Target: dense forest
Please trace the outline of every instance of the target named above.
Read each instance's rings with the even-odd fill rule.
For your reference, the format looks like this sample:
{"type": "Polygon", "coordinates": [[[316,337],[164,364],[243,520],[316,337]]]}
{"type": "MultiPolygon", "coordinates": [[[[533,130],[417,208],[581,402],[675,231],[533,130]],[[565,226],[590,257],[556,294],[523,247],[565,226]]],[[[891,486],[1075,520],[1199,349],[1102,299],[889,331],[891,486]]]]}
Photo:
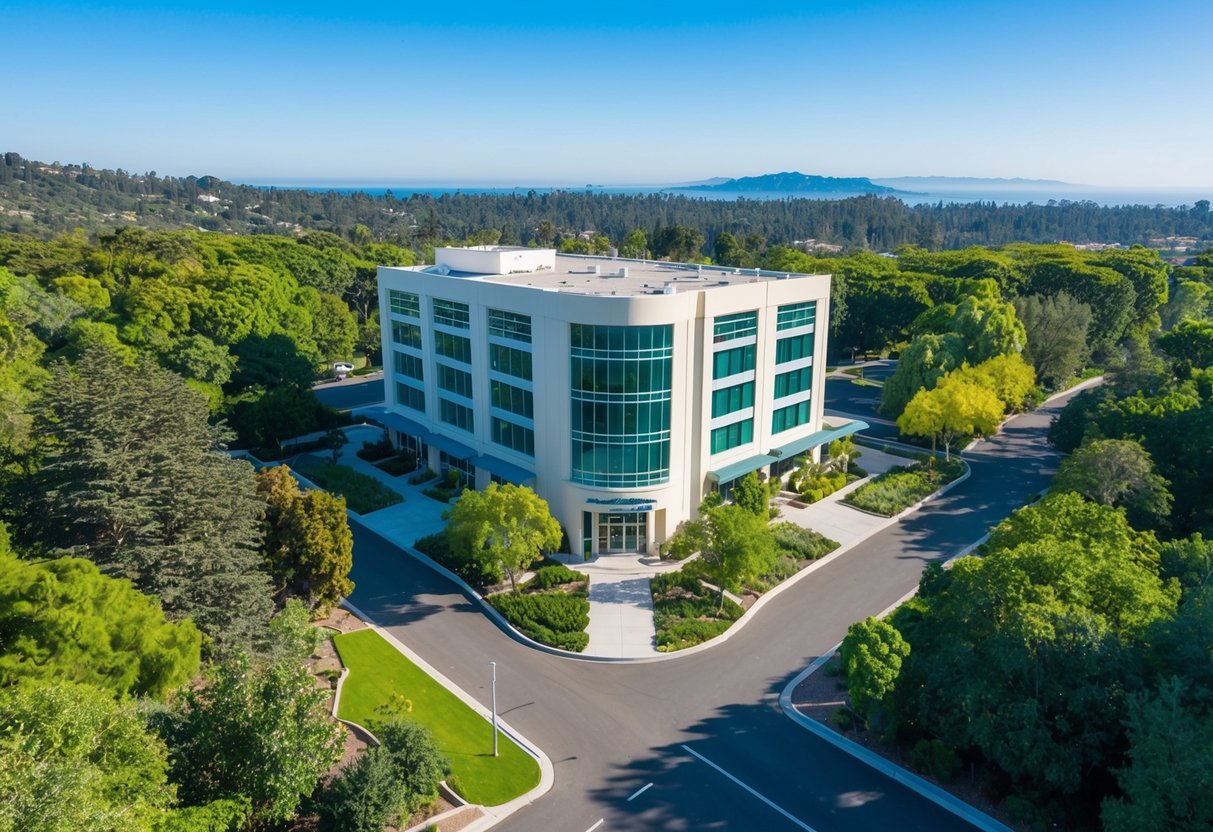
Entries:
{"type": "Polygon", "coordinates": [[[379,240],[410,246],[488,234],[503,244],[549,243],[552,231],[567,236],[596,231],[617,242],[637,227],[655,237],[662,228],[685,225],[702,234],[702,253],[709,253],[721,231],[740,237],[756,234],[773,245],[809,240],[856,249],[887,251],[909,244],[933,250],[1023,242],[1050,242],[1146,244],[1152,239],[1178,235],[1213,242],[1213,215],[1206,200],[1188,209],[1153,206],[1102,207],[1092,202],[1061,202],[1042,205],[1005,205],[969,203],[908,206],[896,198],[869,196],[838,200],[712,200],[666,194],[626,195],[565,191],[503,195],[465,194],[396,196],[252,187],[205,176],[173,177],[29,161],[10,151],[0,165],[0,229],[44,237],[78,228],[96,230],[134,224],[151,229],[187,228],[238,233],[293,234],[308,228],[344,235],[360,224],[379,240]]]}

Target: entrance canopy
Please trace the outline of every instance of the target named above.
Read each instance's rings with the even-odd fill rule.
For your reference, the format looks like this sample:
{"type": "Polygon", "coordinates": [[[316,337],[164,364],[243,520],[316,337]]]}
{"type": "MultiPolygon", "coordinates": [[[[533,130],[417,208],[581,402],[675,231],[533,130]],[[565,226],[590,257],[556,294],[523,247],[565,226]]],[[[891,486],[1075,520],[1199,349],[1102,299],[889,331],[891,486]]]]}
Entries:
{"type": "Polygon", "coordinates": [[[430,432],[420,424],[401,415],[387,410],[382,407],[368,407],[354,411],[356,415],[360,415],[378,422],[390,429],[426,440],[431,436],[430,432]]]}
{"type": "Polygon", "coordinates": [[[869,428],[868,423],[858,420],[854,420],[842,426],[820,430],[806,436],[791,441],[785,445],[777,447],[771,453],[779,459],[790,458],[822,445],[869,428]]]}
{"type": "Polygon", "coordinates": [[[534,478],[536,475],[522,467],[489,455],[476,456],[472,461],[477,467],[487,470],[491,473],[500,477],[513,484],[521,484],[534,478]]]}
{"type": "Polygon", "coordinates": [[[437,448],[458,460],[464,461],[476,456],[476,450],[466,446],[451,438],[440,434],[427,434],[426,443],[431,446],[437,448]]]}
{"type": "Polygon", "coordinates": [[[777,461],[779,457],[767,454],[759,454],[754,456],[734,462],[717,469],[710,470],[707,475],[709,479],[719,483],[727,483],[750,472],[755,471],[777,461]]]}

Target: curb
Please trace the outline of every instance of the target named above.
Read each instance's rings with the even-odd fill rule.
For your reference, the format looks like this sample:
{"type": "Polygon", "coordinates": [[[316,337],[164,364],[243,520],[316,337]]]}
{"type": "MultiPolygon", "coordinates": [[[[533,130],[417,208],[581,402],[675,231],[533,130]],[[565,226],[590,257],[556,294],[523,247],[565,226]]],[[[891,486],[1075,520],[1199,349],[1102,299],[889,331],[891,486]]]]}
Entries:
{"type": "MultiPolygon", "coordinates": [[[[535,758],[539,765],[541,776],[539,784],[521,796],[498,806],[480,806],[487,816],[468,825],[465,829],[471,832],[488,829],[546,794],[554,786],[554,767],[546,754],[498,715],[497,722],[499,730],[516,743],[521,749],[535,758]]],[[[389,644],[437,682],[452,693],[487,722],[491,721],[491,712],[389,632],[385,630],[347,599],[341,603],[389,644]]]]}
{"type": "MultiPolygon", "coordinates": [[[[792,694],[801,683],[831,660],[841,646],[841,642],[817,658],[785,685],[779,696],[780,710],[793,722],[889,778],[933,802],[984,832],[1014,832],[1010,828],[943,789],[908,770],[889,761],[875,752],[845,737],[799,712],[792,702],[792,694]]],[[[962,557],[966,556],[988,540],[990,535],[986,534],[974,543],[968,545],[945,561],[945,567],[962,557]]],[[[874,617],[883,619],[917,593],[916,587],[874,617]]]]}

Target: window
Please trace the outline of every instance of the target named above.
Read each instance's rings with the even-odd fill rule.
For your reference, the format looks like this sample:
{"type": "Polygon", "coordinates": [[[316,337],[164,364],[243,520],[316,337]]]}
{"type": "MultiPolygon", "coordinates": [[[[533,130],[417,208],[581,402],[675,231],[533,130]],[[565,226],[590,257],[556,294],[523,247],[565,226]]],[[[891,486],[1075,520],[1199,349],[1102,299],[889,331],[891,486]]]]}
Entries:
{"type": "Polygon", "coordinates": [[[492,417],[491,422],[491,440],[495,443],[532,457],[534,456],[534,430],[498,417],[492,417]]]}
{"type": "Polygon", "coordinates": [[[441,450],[440,455],[440,471],[444,476],[451,470],[458,472],[461,486],[474,489],[476,482],[475,465],[469,460],[461,460],[441,450]]]}
{"type": "Polygon", "coordinates": [[[713,356],[713,378],[718,379],[755,369],[755,346],[751,344],[715,352],[713,356]]]}
{"type": "Polygon", "coordinates": [[[490,309],[488,314],[489,335],[530,344],[532,339],[531,317],[525,315],[490,309]]]}
{"type": "Polygon", "coordinates": [[[439,331],[434,331],[434,347],[437,354],[447,357],[466,364],[471,364],[471,342],[469,338],[439,331]]]}
{"type": "Polygon", "coordinates": [[[747,419],[711,431],[710,441],[711,445],[711,453],[716,454],[749,443],[753,441],[753,419],[747,419]]]}
{"type": "Polygon", "coordinates": [[[439,299],[433,299],[433,317],[434,323],[460,329],[470,329],[470,317],[468,304],[439,299]]]}
{"type": "Polygon", "coordinates": [[[399,375],[407,376],[418,381],[424,381],[423,366],[423,360],[419,357],[396,351],[394,351],[394,360],[395,372],[399,375]]]}
{"type": "Polygon", "coordinates": [[[454,393],[468,399],[472,399],[472,377],[470,373],[446,365],[441,363],[437,363],[437,386],[441,389],[454,393]]]}
{"type": "Polygon", "coordinates": [[[572,481],[597,487],[637,487],[669,481],[671,387],[672,383],[672,326],[644,326],[632,327],[571,324],[571,375],[572,481]]]}
{"type": "Polygon", "coordinates": [[[448,400],[444,398],[439,399],[440,406],[439,417],[441,421],[454,426],[469,433],[474,433],[474,414],[471,408],[448,400]]]}
{"type": "Polygon", "coordinates": [[[777,316],[777,330],[785,330],[808,325],[815,323],[816,301],[802,303],[779,306],[777,316]]]}
{"type": "Polygon", "coordinates": [[[716,390],[712,393],[712,417],[714,418],[753,406],[754,392],[754,382],[750,381],[742,384],[716,390]]]}
{"type": "Polygon", "coordinates": [[[396,393],[397,403],[402,406],[424,413],[425,411],[425,400],[424,391],[406,384],[397,382],[396,387],[396,393]]]}
{"type": "Polygon", "coordinates": [[[717,343],[756,335],[757,329],[757,311],[752,311],[723,316],[715,318],[713,342],[717,343]]]}
{"type": "Polygon", "coordinates": [[[806,400],[792,405],[774,410],[772,418],[772,433],[779,433],[808,422],[810,417],[810,402],[806,400]]]}
{"type": "Polygon", "coordinates": [[[393,290],[389,290],[389,298],[391,313],[420,319],[420,309],[419,296],[414,293],[393,290]]]}
{"type": "Polygon", "coordinates": [[[489,344],[490,369],[497,372],[527,380],[532,380],[532,356],[530,352],[494,344],[489,344]]]}
{"type": "Polygon", "coordinates": [[[422,349],[422,338],[421,329],[418,325],[393,321],[392,324],[392,333],[393,341],[397,344],[418,349],[422,349]]]}
{"type": "Polygon", "coordinates": [[[804,367],[789,372],[777,374],[774,380],[774,397],[777,399],[810,389],[812,369],[811,367],[804,367]]]}
{"type": "Polygon", "coordinates": [[[776,344],[776,354],[775,363],[780,364],[812,356],[814,336],[811,332],[806,334],[779,339],[776,344]]]}
{"type": "Polygon", "coordinates": [[[495,407],[511,412],[529,419],[533,418],[533,395],[531,391],[504,383],[493,379],[490,383],[491,399],[491,404],[495,407]]]}

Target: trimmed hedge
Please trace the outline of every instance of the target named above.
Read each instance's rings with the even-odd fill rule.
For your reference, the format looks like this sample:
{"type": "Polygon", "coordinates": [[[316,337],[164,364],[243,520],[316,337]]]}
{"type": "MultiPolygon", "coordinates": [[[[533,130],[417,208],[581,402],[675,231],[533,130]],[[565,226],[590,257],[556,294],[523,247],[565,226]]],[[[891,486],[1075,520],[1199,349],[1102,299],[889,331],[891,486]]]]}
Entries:
{"type": "Polygon", "coordinates": [[[589,623],[589,603],[585,592],[576,593],[530,594],[513,593],[494,596],[487,599],[506,619],[514,627],[532,639],[548,645],[576,652],[584,651],[589,638],[585,630],[589,623]]]}
{"type": "Polygon", "coordinates": [[[358,514],[367,514],[403,502],[403,497],[372,478],[343,466],[326,463],[307,462],[298,466],[299,472],[317,485],[325,490],[345,497],[348,508],[358,514]]]}
{"type": "Polygon", "coordinates": [[[965,467],[958,458],[946,461],[937,461],[935,468],[935,478],[931,478],[926,464],[920,463],[910,466],[896,466],[865,484],[844,498],[842,502],[875,514],[891,517],[928,496],[943,486],[961,476],[965,467]]]}
{"type": "Polygon", "coordinates": [[[542,566],[535,571],[533,579],[526,584],[524,589],[531,590],[546,590],[559,585],[582,582],[586,580],[586,576],[573,570],[562,564],[542,566]]]}

